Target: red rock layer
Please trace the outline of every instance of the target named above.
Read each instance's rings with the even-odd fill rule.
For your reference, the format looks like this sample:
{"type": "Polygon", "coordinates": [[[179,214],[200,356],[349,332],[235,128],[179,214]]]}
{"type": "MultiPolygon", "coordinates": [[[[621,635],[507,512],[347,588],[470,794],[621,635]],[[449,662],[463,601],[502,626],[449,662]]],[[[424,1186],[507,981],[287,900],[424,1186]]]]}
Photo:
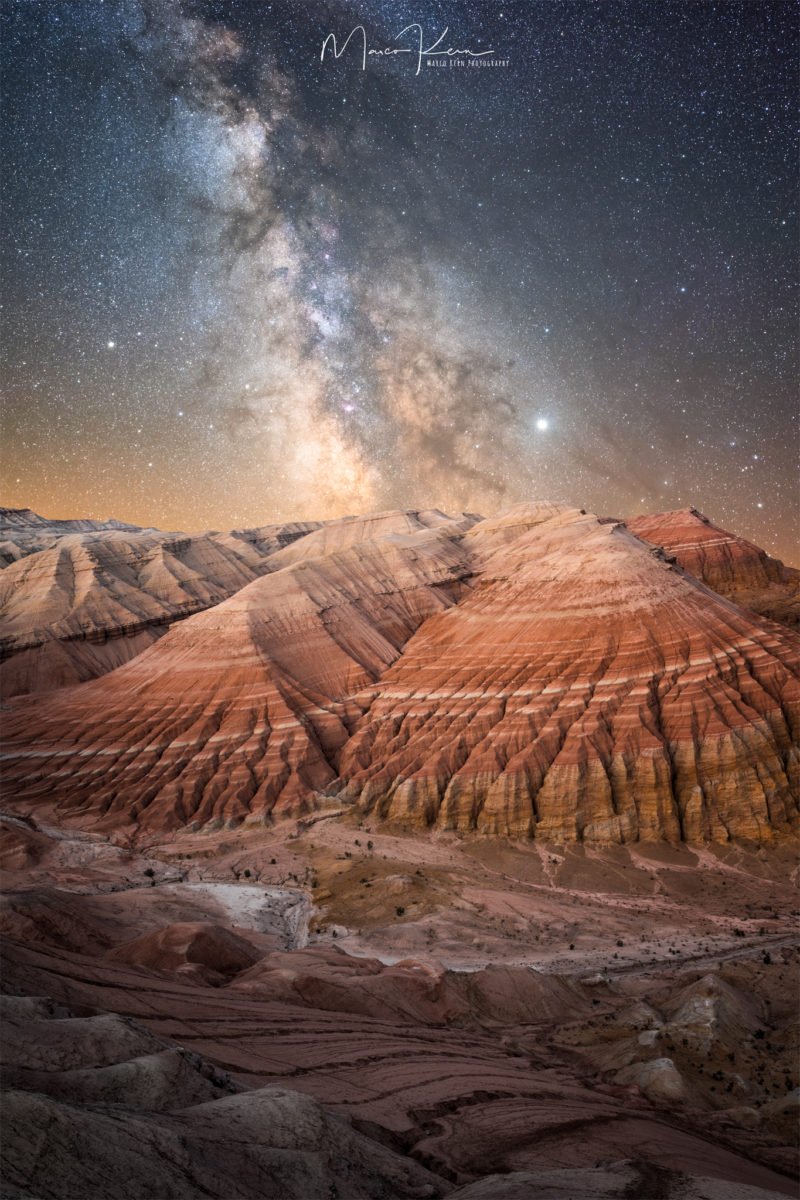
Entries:
{"type": "Polygon", "coordinates": [[[157,644],[105,678],[36,703],[15,703],[6,720],[5,776],[9,794],[31,804],[50,803],[69,819],[110,828],[131,820],[152,831],[308,810],[334,794],[392,823],[563,841],[625,842],[640,839],[764,839],[796,829],[800,796],[800,658],[796,636],[725,601],[648,548],[619,523],[539,503],[478,524],[419,513],[398,513],[332,523],[269,559],[297,558],[244,588],[231,599],[172,628],[157,644]]]}
{"type": "Polygon", "coordinates": [[[0,692],[4,697],[47,691],[95,678],[126,663],[163,636],[171,622],[216,605],[261,575],[307,559],[333,553],[360,542],[418,533],[429,528],[460,532],[480,519],[470,513],[451,517],[436,510],[387,512],[326,522],[309,522],[189,535],[140,529],[120,523],[83,520],[50,522],[28,510],[0,510],[0,562],[8,568],[0,571],[0,659],[5,660],[0,677],[0,692]]]}
{"type": "Polygon", "coordinates": [[[800,626],[800,572],[769,556],[759,547],[712,524],[709,519],[695,509],[687,509],[639,517],[626,521],[627,527],[640,538],[667,551],[684,568],[717,592],[762,615],[792,627],[800,626]]]}
{"type": "Polygon", "coordinates": [[[156,829],[269,814],[276,808],[304,810],[335,780],[334,755],[349,736],[349,722],[360,712],[348,698],[374,683],[399,654],[405,642],[427,617],[451,605],[463,589],[464,562],[449,527],[381,541],[358,541],[348,550],[300,562],[255,581],[225,603],[176,625],[154,646],[126,666],[79,689],[64,689],[45,702],[18,705],[4,724],[10,741],[4,774],[19,796],[55,802],[63,811],[108,827],[132,820],[156,829]]]}
{"type": "Polygon", "coordinates": [[[164,634],[169,623],[218,603],[265,572],[268,556],[316,527],[312,525],[273,527],[230,534],[182,535],[153,531],[99,530],[60,532],[61,526],[34,525],[36,536],[49,537],[52,544],[26,554],[0,572],[0,654],[6,660],[2,672],[2,695],[10,696],[33,691],[44,691],[94,678],[130,660],[164,634]]]}
{"type": "MultiPolygon", "coordinates": [[[[380,691],[341,754],[339,768],[345,796],[380,818],[409,825],[565,840],[620,842],[642,839],[765,838],[797,826],[800,785],[797,742],[800,731],[800,658],[796,639],[776,626],[763,626],[652,554],[625,529],[567,509],[555,515],[540,507],[530,515],[539,522],[487,559],[477,585],[458,607],[427,622],[381,681],[380,691]]],[[[483,526],[478,525],[464,539],[480,544],[483,526]]]]}

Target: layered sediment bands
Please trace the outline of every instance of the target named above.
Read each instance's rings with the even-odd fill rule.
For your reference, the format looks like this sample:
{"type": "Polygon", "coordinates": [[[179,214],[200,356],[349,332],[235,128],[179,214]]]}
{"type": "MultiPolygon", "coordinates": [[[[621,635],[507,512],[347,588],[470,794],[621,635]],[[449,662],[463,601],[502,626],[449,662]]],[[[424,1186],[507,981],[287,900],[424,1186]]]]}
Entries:
{"type": "Polygon", "coordinates": [[[27,555],[50,547],[61,537],[76,533],[102,533],[114,530],[123,530],[131,533],[152,532],[135,525],[115,520],[100,521],[92,519],[71,519],[65,520],[45,518],[27,508],[19,509],[0,507],[0,568],[27,555]]]}
{"type": "Polygon", "coordinates": [[[306,810],[335,779],[334,760],[361,709],[351,698],[374,685],[424,619],[452,605],[464,592],[466,570],[458,542],[446,528],[356,543],[350,549],[295,564],[253,582],[225,603],[174,626],[157,644],[114,673],[77,689],[65,689],[44,701],[16,704],[4,723],[9,739],[4,775],[19,797],[54,803],[64,815],[110,827],[129,821],[164,830],[192,822],[238,821],[251,814],[306,810]]]}
{"type": "Polygon", "coordinates": [[[495,553],[512,544],[523,535],[536,527],[549,521],[563,518],[566,513],[569,518],[586,515],[583,511],[545,501],[516,504],[495,517],[482,520],[468,530],[464,540],[467,549],[476,565],[484,565],[495,553]]]}
{"type": "MultiPolygon", "coordinates": [[[[96,677],[127,662],[165,633],[169,623],[217,604],[268,570],[267,558],[316,527],[305,523],[224,534],[189,535],[112,529],[61,532],[58,524],[48,528],[53,544],[26,554],[0,572],[0,654],[5,660],[0,687],[4,696],[53,689],[96,677]]],[[[35,536],[47,536],[47,525],[33,525],[35,536]]],[[[28,526],[21,527],[27,537],[28,526]]]]}
{"type": "Polygon", "coordinates": [[[283,1086],[248,1089],[198,1055],[149,1031],[138,1021],[83,1006],[78,1016],[65,1007],[40,998],[0,996],[4,1028],[3,1174],[4,1194],[45,1200],[162,1197],[236,1197],[240,1200],[297,1200],[338,1196],[369,1200],[437,1198],[452,1189],[410,1158],[402,1157],[355,1130],[345,1116],[337,1116],[307,1096],[283,1086]]]}
{"type": "MultiPolygon", "coordinates": [[[[407,646],[402,657],[382,678],[379,692],[342,752],[339,767],[344,794],[373,816],[405,825],[571,841],[623,842],[641,839],[691,840],[768,837],[797,827],[799,787],[797,749],[800,660],[797,639],[779,627],[761,624],[653,554],[622,526],[568,509],[544,517],[538,508],[530,528],[486,559],[477,584],[455,609],[429,620],[407,646]]],[[[482,527],[477,525],[464,540],[480,541],[482,527]]]]}
{"type": "Polygon", "coordinates": [[[665,550],[684,568],[714,590],[759,614],[792,627],[800,626],[800,571],[786,566],[755,545],[717,527],[694,507],[665,513],[637,517],[626,521],[627,527],[641,539],[665,550]]]}
{"type": "Polygon", "coordinates": [[[362,543],[417,535],[429,530],[452,535],[457,535],[468,530],[483,519],[475,514],[463,513],[448,515],[437,509],[423,510],[394,510],[363,516],[352,516],[329,521],[295,543],[272,556],[269,569],[276,570],[305,560],[342,552],[362,543]]]}
{"type": "MultiPolygon", "coordinates": [[[[795,1181],[746,1156],[759,1146],[739,1128],[726,1140],[713,1129],[707,1104],[656,1108],[646,1097],[601,1079],[553,1047],[567,1031],[609,1047],[609,1029],[635,1043],[642,1021],[619,1011],[626,1004],[618,985],[597,998],[523,970],[466,974],[454,981],[451,996],[434,997],[437,982],[409,965],[390,968],[341,956],[336,975],[350,987],[331,988],[333,963],[298,956],[281,998],[229,984],[213,987],[181,974],[153,973],[115,960],[7,940],[2,953],[5,984],[17,994],[5,1001],[11,1093],[4,1122],[4,1148],[23,1195],[117,1195],[120,1177],[138,1181],[127,1196],[225,1196],[298,1198],[327,1196],[432,1197],[491,1172],[594,1168],[598,1161],[630,1158],[655,1165],[629,1197],[667,1196],[646,1183],[658,1178],[657,1166],[715,1177],[720,1191],[700,1194],[732,1197],[739,1182],[764,1187],[771,1196],[794,1195],[795,1181]],[[374,1003],[382,976],[383,1014],[369,1016],[359,1005],[359,977],[374,1003]],[[287,1186],[287,1163],[300,1172],[303,1153],[310,1161],[296,1188],[287,1186]],[[373,1192],[355,1187],[367,1163],[378,1178],[373,1192]],[[566,992],[556,1019],[539,996],[566,992]],[[308,1175],[326,1163],[337,1184],[308,1175]],[[68,1179],[69,1187],[45,1189],[48,1180],[68,1179]],[[269,1159],[263,1153],[269,1144],[284,1152],[269,1159]],[[259,1172],[251,1174],[252,1155],[260,1157],[259,1172]],[[233,1144],[218,1168],[217,1157],[233,1144]]],[[[559,1194],[566,1200],[584,1193],[575,1185],[559,1194]]],[[[766,1130],[759,1139],[763,1158],[771,1140],[766,1130]]],[[[539,1195],[524,1185],[518,1197],[539,1195]]]]}
{"type": "MultiPolygon", "coordinates": [[[[25,805],[53,804],[63,819],[108,828],[131,821],[152,831],[305,812],[332,798],[356,803],[367,814],[404,826],[603,843],[643,840],[768,839],[797,829],[800,794],[800,655],[797,636],[716,594],[620,524],[576,510],[537,502],[488,521],[427,511],[385,513],[327,523],[260,560],[262,574],[227,600],[172,626],[157,643],[102,679],[43,698],[14,701],[4,721],[6,794],[25,805]]],[[[97,590],[78,583],[68,536],[50,553],[68,557],[52,602],[54,614],[69,588],[71,614],[91,612],[97,590]]],[[[160,565],[136,595],[185,596],[212,575],[207,565],[175,583],[159,543],[160,565]]],[[[100,582],[105,604],[125,604],[128,593],[100,582]]],[[[250,531],[242,543],[254,547],[265,531],[250,531]]],[[[106,533],[109,544],[130,535],[106,533]]],[[[79,537],[75,555],[89,553],[79,537]]]]}

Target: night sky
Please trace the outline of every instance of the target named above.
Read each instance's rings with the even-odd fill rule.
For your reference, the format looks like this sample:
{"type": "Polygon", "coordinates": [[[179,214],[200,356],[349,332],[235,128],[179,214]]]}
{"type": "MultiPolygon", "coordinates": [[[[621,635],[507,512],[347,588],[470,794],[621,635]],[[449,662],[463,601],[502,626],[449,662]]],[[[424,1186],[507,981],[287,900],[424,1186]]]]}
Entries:
{"type": "Polygon", "coordinates": [[[171,529],[227,528],[403,506],[493,513],[518,500],[546,498],[620,516],[692,505],[782,557],[796,560],[797,476],[797,19],[793,3],[594,3],[365,0],[359,2],[4,0],[2,14],[4,112],[3,503],[61,516],[108,516],[171,529]],[[418,21],[427,47],[449,26],[442,46],[489,54],[418,61],[416,55],[370,56],[363,71],[361,41],[320,63],[323,37],[364,24],[369,48],[412,48],[418,21]]]}

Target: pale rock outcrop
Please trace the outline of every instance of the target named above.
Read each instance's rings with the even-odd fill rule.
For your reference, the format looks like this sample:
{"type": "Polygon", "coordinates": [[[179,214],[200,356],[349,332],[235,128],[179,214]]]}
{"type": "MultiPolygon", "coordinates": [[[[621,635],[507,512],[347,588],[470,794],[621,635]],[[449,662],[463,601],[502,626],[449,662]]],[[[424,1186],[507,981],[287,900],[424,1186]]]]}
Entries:
{"type": "Polygon", "coordinates": [[[635,1063],[619,1071],[614,1079],[621,1084],[634,1084],[650,1099],[657,1102],[661,1100],[675,1102],[684,1099],[686,1092],[685,1083],[671,1058],[661,1057],[647,1061],[635,1063]]]}

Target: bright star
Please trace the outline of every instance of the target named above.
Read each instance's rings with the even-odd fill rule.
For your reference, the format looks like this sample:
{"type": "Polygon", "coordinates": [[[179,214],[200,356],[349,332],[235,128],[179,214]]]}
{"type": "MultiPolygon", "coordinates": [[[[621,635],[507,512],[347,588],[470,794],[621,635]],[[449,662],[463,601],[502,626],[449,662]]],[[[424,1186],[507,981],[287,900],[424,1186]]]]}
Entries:
{"type": "Polygon", "coordinates": [[[549,430],[549,422],[547,418],[541,417],[536,420],[536,429],[543,432],[549,430]]]}

